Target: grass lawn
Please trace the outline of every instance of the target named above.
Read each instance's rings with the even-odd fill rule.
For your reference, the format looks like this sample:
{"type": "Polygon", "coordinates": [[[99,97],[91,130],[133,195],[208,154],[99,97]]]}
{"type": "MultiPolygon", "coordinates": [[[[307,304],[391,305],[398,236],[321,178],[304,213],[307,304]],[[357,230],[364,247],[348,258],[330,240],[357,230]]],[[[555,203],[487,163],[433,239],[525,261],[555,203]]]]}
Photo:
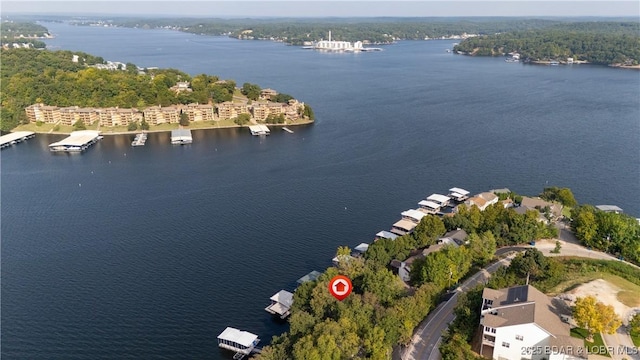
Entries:
{"type": "Polygon", "coordinates": [[[580,328],[572,328],[570,331],[570,335],[576,338],[583,339],[586,347],[589,353],[591,353],[603,356],[611,357],[606,348],[603,341],[602,337],[599,333],[595,334],[594,333],[593,342],[588,342],[586,339],[588,335],[587,330],[580,328]]]}
{"type": "Polygon", "coordinates": [[[47,123],[42,124],[39,126],[35,123],[31,122],[33,123],[23,124],[18,126],[14,129],[11,131],[29,131],[41,133],[45,133],[50,131],[54,128],[55,124],[47,123]]]}
{"type": "Polygon", "coordinates": [[[631,332],[630,334],[631,340],[632,338],[633,343],[636,347],[640,347],[640,332],[631,332]]]}
{"type": "Polygon", "coordinates": [[[617,295],[618,300],[627,306],[632,307],[640,306],[640,286],[630,282],[618,276],[607,273],[599,272],[594,272],[583,274],[577,272],[574,274],[567,274],[566,278],[570,279],[559,284],[551,289],[548,294],[556,295],[573,289],[582,284],[598,279],[602,279],[622,289],[617,295]]]}

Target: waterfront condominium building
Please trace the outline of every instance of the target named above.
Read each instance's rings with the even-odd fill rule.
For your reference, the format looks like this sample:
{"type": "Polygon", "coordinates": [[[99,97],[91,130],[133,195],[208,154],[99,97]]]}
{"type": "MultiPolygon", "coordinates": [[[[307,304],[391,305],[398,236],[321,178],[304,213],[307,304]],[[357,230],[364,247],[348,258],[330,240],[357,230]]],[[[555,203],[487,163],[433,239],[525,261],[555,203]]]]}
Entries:
{"type": "Polygon", "coordinates": [[[214,115],[213,106],[206,104],[193,104],[193,103],[186,106],[183,110],[187,115],[190,122],[205,121],[210,121],[215,120],[214,115]]]}
{"type": "Polygon", "coordinates": [[[59,107],[46,105],[40,103],[31,105],[25,108],[27,119],[31,122],[35,122],[40,121],[46,123],[57,123],[61,120],[60,116],[59,107]]]}
{"type": "Polygon", "coordinates": [[[72,106],[70,107],[64,107],[59,109],[60,117],[60,123],[63,125],[74,125],[76,122],[81,121],[86,125],[92,124],[99,119],[98,116],[97,110],[93,108],[81,108],[77,106],[72,106]]]}
{"type": "Polygon", "coordinates": [[[106,108],[98,109],[98,115],[100,123],[100,126],[110,127],[111,126],[126,126],[132,123],[139,123],[142,119],[143,113],[135,109],[121,109],[116,107],[114,108],[106,108]]]}
{"type": "Polygon", "coordinates": [[[165,107],[157,106],[147,107],[143,112],[145,121],[151,125],[156,125],[164,123],[179,123],[180,120],[181,108],[177,106],[169,106],[165,107]]]}

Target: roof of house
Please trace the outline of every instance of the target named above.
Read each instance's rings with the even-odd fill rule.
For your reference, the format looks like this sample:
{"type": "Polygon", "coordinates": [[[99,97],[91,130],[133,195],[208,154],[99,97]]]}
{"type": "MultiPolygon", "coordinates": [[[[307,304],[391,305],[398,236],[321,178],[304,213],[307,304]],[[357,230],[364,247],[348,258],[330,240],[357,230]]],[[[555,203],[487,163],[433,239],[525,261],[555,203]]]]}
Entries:
{"type": "Polygon", "coordinates": [[[560,317],[554,312],[555,307],[547,296],[531,285],[517,286],[505,289],[496,290],[485,288],[483,291],[483,299],[488,299],[493,300],[491,313],[485,314],[484,321],[485,326],[494,327],[500,327],[531,323],[535,323],[550,334],[554,335],[569,334],[569,325],[561,321],[560,317]]]}
{"type": "Polygon", "coordinates": [[[542,199],[523,196],[522,199],[521,206],[528,207],[526,208],[535,209],[537,206],[541,209],[548,205],[552,213],[556,216],[560,216],[562,213],[562,206],[556,203],[546,201],[542,199]]]}

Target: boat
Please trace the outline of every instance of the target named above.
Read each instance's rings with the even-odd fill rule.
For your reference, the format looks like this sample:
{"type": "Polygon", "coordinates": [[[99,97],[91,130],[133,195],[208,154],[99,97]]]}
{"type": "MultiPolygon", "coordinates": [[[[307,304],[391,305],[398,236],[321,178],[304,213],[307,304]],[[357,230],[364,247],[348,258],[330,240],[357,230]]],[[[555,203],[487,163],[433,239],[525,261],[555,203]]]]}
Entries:
{"type": "Polygon", "coordinates": [[[283,127],[282,130],[287,132],[289,133],[293,133],[295,132],[286,127],[283,127]]]}
{"type": "Polygon", "coordinates": [[[552,61],[551,62],[550,60],[549,65],[559,65],[559,62],[554,60],[552,61]]]}

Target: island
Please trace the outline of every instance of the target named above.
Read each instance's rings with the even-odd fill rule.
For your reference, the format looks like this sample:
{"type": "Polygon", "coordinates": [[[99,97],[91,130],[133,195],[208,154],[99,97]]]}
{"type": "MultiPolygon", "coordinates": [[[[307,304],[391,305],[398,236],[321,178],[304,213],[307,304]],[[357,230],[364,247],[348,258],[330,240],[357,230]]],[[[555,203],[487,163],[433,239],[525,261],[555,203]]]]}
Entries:
{"type": "Polygon", "coordinates": [[[473,195],[463,189],[452,187],[447,195],[433,194],[418,203],[418,209],[405,211],[389,231],[380,231],[367,242],[352,249],[344,245],[338,248],[332,266],[313,280],[302,281],[293,294],[289,331],[273,338],[256,358],[261,360],[331,358],[370,359],[429,358],[439,348],[443,359],[479,359],[493,355],[514,358],[507,352],[529,347],[547,358],[561,347],[574,349],[576,358],[581,359],[578,349],[606,355],[607,349],[599,346],[600,332],[605,336],[623,323],[637,324],[631,331],[636,342],[640,341],[640,314],[633,316],[633,308],[640,307],[640,238],[640,223],[614,206],[595,206],[578,203],[569,188],[549,187],[536,196],[524,196],[507,189],[493,189],[473,195]],[[348,276],[353,284],[353,292],[341,302],[334,299],[327,290],[329,280],[338,275],[348,276]],[[583,313],[595,309],[601,315],[588,322],[583,313]],[[557,347],[537,350],[536,345],[550,344],[551,340],[557,347]],[[606,294],[592,299],[599,289],[605,289],[606,294]],[[523,310],[514,312],[505,309],[516,307],[523,310]]]}
{"type": "Polygon", "coordinates": [[[309,124],[314,122],[314,113],[310,106],[290,95],[249,83],[245,83],[239,88],[233,80],[220,79],[216,76],[204,74],[193,76],[175,69],[141,68],[134,64],[110,61],[81,52],[40,50],[14,47],[0,50],[2,62],[2,131],[30,131],[44,133],[69,133],[76,130],[97,130],[106,135],[111,134],[133,133],[139,130],[152,131],[167,131],[181,127],[196,129],[239,127],[259,124],[281,126],[309,124]]]}

